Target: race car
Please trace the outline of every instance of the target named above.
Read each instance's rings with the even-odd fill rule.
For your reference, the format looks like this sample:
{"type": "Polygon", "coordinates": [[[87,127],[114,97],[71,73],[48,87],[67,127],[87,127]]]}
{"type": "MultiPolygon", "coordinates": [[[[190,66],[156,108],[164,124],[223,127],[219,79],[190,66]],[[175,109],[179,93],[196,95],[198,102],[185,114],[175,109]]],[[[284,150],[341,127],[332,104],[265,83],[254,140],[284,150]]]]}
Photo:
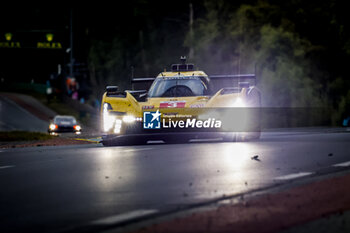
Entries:
{"type": "Polygon", "coordinates": [[[255,85],[256,81],[255,74],[223,75],[208,75],[203,71],[195,70],[193,64],[186,64],[184,57],[181,64],[172,64],[171,70],[162,72],[156,78],[136,78],[132,80],[133,86],[132,90],[119,91],[117,86],[107,86],[106,91],[103,95],[101,108],[102,134],[102,144],[106,146],[125,144],[143,144],[150,140],[161,140],[167,143],[187,142],[192,139],[211,138],[220,138],[226,141],[256,139],[260,138],[260,117],[261,95],[255,85]],[[140,90],[142,84],[144,89],[140,90]],[[138,84],[140,88],[135,88],[138,84]]]}
{"type": "Polygon", "coordinates": [[[48,131],[51,135],[52,134],[67,132],[72,132],[78,134],[81,132],[81,127],[77,122],[74,116],[64,115],[56,115],[53,120],[49,125],[48,131]]]}

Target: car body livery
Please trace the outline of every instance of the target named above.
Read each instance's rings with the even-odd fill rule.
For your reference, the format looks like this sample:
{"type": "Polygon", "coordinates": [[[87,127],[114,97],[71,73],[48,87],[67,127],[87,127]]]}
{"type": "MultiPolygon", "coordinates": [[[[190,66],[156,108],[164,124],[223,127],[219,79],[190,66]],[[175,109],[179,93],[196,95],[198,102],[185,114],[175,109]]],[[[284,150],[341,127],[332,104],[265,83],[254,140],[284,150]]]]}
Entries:
{"type": "Polygon", "coordinates": [[[185,142],[191,139],[220,137],[227,141],[232,141],[236,140],[238,133],[243,136],[243,132],[251,138],[260,138],[260,122],[259,111],[261,99],[260,92],[255,86],[255,74],[235,75],[217,75],[209,76],[203,71],[194,70],[193,64],[173,64],[170,72],[162,72],[155,78],[139,78],[133,79],[133,85],[152,84],[144,90],[128,90],[120,92],[117,86],[108,86],[103,96],[101,109],[102,131],[102,144],[107,145],[113,145],[121,143],[144,143],[150,140],[162,140],[168,143],[173,142],[185,142]],[[248,108],[252,110],[247,112],[248,108]]]}

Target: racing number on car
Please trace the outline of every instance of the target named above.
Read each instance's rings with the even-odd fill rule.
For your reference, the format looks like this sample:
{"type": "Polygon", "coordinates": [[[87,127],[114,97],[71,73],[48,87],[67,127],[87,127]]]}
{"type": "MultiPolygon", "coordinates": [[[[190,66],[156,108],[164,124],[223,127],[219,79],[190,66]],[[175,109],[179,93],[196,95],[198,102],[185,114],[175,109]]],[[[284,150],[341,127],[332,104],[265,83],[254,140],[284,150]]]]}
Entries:
{"type": "Polygon", "coordinates": [[[160,102],[160,104],[159,108],[184,108],[186,103],[186,101],[162,101],[164,102],[160,102]]]}

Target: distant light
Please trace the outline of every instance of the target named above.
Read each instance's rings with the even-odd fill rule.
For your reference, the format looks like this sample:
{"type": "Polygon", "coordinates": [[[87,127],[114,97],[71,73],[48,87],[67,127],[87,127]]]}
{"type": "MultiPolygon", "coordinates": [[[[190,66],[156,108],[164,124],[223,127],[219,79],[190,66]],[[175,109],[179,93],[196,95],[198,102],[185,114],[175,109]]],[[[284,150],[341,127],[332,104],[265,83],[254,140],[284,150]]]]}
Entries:
{"type": "Polygon", "coordinates": [[[48,33],[47,35],[46,33],[46,38],[48,42],[51,42],[53,39],[54,35],[52,33],[48,33]]]}
{"type": "Polygon", "coordinates": [[[6,33],[5,36],[6,41],[11,41],[12,39],[12,33],[6,33]]]}

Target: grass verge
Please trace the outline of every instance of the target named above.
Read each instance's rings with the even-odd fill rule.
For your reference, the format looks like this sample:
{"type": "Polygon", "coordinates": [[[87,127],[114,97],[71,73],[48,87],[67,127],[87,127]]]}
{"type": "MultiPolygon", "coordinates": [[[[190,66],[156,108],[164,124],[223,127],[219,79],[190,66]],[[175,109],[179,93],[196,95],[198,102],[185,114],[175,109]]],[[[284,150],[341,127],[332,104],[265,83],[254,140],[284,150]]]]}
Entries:
{"type": "Polygon", "coordinates": [[[41,140],[45,140],[54,138],[55,136],[50,135],[45,133],[37,132],[18,131],[3,131],[5,132],[0,132],[0,141],[6,142],[13,141],[24,141],[41,140]]]}

